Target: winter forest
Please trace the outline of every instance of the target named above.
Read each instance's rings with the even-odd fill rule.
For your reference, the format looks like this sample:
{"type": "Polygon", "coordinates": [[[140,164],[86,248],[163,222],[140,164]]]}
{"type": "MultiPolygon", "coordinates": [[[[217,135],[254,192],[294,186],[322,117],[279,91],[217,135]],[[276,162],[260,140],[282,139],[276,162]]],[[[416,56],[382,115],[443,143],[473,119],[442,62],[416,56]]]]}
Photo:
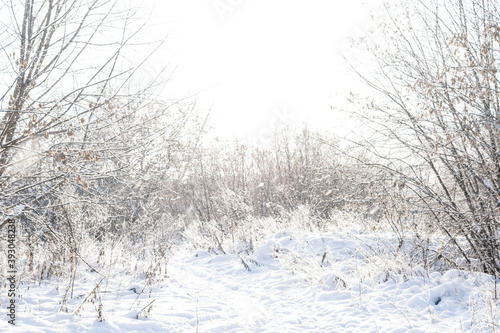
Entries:
{"type": "MultiPolygon", "coordinates": [[[[191,81],[186,79],[187,90],[180,89],[175,78],[176,59],[161,51],[190,36],[173,37],[155,24],[162,13],[143,2],[111,0],[0,0],[0,19],[0,332],[496,332],[500,330],[500,78],[500,2],[493,0],[404,0],[376,3],[359,33],[349,33],[338,63],[356,84],[326,106],[334,121],[323,119],[320,126],[281,118],[263,126],[253,140],[220,134],[211,108],[191,81]]],[[[259,1],[206,1],[202,7],[219,26],[234,24],[259,1]]],[[[312,5],[303,1],[304,14],[312,21],[290,18],[300,31],[332,13],[304,9],[312,5]]],[[[301,81],[295,75],[316,71],[309,59],[290,65],[289,82],[301,81]]],[[[253,59],[273,57],[271,51],[250,55],[234,66],[243,73],[251,73],[253,59]]],[[[271,44],[278,49],[289,39],[300,38],[284,29],[271,44]]],[[[242,109],[230,109],[231,117],[260,117],[248,115],[241,100],[242,109]]],[[[355,15],[356,10],[336,4],[339,15],[355,15]]],[[[276,25],[285,20],[288,3],[281,1],[283,18],[273,17],[276,25]]],[[[330,78],[337,86],[322,86],[333,95],[342,79],[330,78]]],[[[185,52],[182,57],[189,60],[196,52],[185,52]]],[[[235,91],[248,89],[233,84],[235,91]]],[[[295,47],[307,47],[298,40],[295,47]]]]}

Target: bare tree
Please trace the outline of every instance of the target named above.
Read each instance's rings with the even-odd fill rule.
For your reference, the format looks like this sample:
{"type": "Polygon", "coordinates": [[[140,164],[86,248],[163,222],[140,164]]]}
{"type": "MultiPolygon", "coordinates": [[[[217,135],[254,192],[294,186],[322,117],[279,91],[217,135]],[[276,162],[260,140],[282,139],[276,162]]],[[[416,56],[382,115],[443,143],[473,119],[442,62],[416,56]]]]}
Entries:
{"type": "MultiPolygon", "coordinates": [[[[2,185],[0,209],[3,215],[11,214],[11,208],[18,207],[34,208],[46,205],[43,201],[55,191],[71,184],[84,190],[88,188],[88,180],[111,175],[114,168],[125,168],[123,154],[131,154],[131,142],[123,141],[118,132],[132,129],[115,127],[116,122],[134,116],[148,99],[148,92],[155,84],[154,79],[148,84],[132,90],[130,84],[136,72],[148,55],[133,61],[125,56],[128,48],[134,46],[143,26],[139,17],[141,13],[139,9],[124,6],[123,2],[108,0],[49,0],[45,1],[27,0],[20,2],[6,1],[2,3],[2,24],[0,28],[2,81],[0,87],[0,181],[2,185]],[[122,165],[116,166],[117,160],[123,160],[122,165]]],[[[160,116],[154,113],[151,118],[160,116]]],[[[150,49],[156,47],[152,42],[150,49]]]]}
{"type": "Polygon", "coordinates": [[[196,103],[192,98],[167,99],[159,94],[168,79],[167,64],[154,64],[160,71],[145,72],[151,56],[165,40],[148,40],[145,36],[148,11],[119,0],[28,0],[15,2],[3,0],[0,12],[0,67],[2,74],[0,85],[0,213],[3,217],[16,215],[24,236],[20,239],[29,267],[29,277],[40,279],[52,275],[69,276],[67,296],[71,295],[78,264],[83,262],[98,272],[102,262],[89,263],[82,253],[92,244],[101,247],[100,258],[107,243],[125,239],[134,255],[141,255],[132,248],[136,245],[142,252],[151,250],[164,263],[168,260],[167,251],[177,226],[171,217],[169,179],[182,178],[191,157],[190,153],[201,141],[205,120],[197,116],[196,103]]]}
{"type": "MultiPolygon", "coordinates": [[[[369,99],[362,112],[355,113],[373,129],[374,137],[362,144],[383,161],[378,166],[390,170],[394,178],[394,188],[415,213],[427,214],[430,221],[449,237],[450,243],[460,254],[465,265],[492,274],[500,273],[499,249],[500,167],[500,96],[498,70],[500,58],[500,14],[497,1],[427,0],[414,0],[397,7],[396,11],[388,7],[390,21],[380,22],[379,28],[385,38],[382,43],[364,40],[373,61],[373,70],[365,71],[354,65],[354,69],[374,91],[374,96],[369,99]]],[[[358,104],[359,96],[353,96],[352,101],[358,104]]]]}

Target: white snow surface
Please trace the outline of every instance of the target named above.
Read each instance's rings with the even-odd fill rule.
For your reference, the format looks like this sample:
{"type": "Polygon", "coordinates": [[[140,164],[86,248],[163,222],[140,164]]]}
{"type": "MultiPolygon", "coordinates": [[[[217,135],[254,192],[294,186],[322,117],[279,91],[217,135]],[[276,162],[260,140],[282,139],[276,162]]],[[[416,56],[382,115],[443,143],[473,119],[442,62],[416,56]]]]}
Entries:
{"type": "MultiPolygon", "coordinates": [[[[360,234],[343,235],[335,233],[306,234],[284,231],[272,236],[251,253],[216,254],[208,251],[180,250],[169,259],[167,275],[148,284],[146,277],[117,272],[108,280],[101,281],[98,292],[91,293],[102,278],[81,265],[75,284],[74,297],[67,301],[67,308],[61,304],[68,282],[51,280],[36,284],[23,283],[19,287],[15,328],[8,324],[5,313],[0,321],[0,331],[11,332],[414,332],[493,332],[500,329],[500,303],[494,299],[495,286],[493,276],[451,269],[444,274],[426,271],[421,267],[406,267],[403,259],[399,263],[396,255],[387,253],[383,244],[397,241],[392,234],[360,234]],[[104,321],[98,322],[99,297],[101,298],[104,321]]],[[[0,299],[4,314],[8,299],[5,284],[0,299]]]]}

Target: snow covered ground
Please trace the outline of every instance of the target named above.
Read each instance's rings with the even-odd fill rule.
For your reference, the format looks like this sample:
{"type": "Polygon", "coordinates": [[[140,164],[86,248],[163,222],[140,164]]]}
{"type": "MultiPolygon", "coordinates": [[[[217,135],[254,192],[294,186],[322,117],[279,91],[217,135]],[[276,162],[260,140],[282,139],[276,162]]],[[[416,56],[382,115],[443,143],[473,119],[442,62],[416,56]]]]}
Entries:
{"type": "MultiPolygon", "coordinates": [[[[493,332],[500,329],[500,302],[494,300],[495,283],[493,277],[483,274],[452,270],[443,273],[427,272],[421,267],[411,267],[405,255],[387,250],[386,244],[397,244],[397,239],[392,234],[348,234],[326,233],[306,234],[284,230],[276,234],[256,248],[252,254],[215,254],[211,252],[185,249],[174,254],[168,263],[167,275],[160,278],[137,277],[123,272],[114,272],[110,279],[104,279],[83,266],[79,268],[73,298],[61,305],[68,283],[54,281],[21,285],[15,328],[7,324],[6,315],[0,322],[0,331],[25,332],[493,332]],[[98,322],[99,312],[104,320],[98,322]]],[[[1,298],[1,307],[5,309],[8,299],[4,287],[1,298]]]]}

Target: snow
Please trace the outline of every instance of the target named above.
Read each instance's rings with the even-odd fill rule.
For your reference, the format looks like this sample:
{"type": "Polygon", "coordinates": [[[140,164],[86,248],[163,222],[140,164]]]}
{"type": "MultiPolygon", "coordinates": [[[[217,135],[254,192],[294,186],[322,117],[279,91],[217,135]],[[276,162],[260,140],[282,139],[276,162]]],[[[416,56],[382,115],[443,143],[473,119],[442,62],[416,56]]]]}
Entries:
{"type": "Polygon", "coordinates": [[[13,208],[13,216],[17,216],[21,215],[21,214],[25,208],[25,205],[18,205],[13,208]]]}
{"type": "Polygon", "coordinates": [[[494,189],[494,186],[492,182],[490,182],[492,181],[488,179],[484,179],[483,182],[483,183],[486,187],[490,189],[494,189]]]}
{"type": "MultiPolygon", "coordinates": [[[[167,275],[154,277],[138,276],[118,270],[107,280],[81,265],[74,290],[74,297],[61,305],[69,281],[48,280],[38,284],[21,283],[15,328],[4,319],[0,321],[0,331],[19,332],[414,332],[494,332],[500,323],[499,302],[494,299],[495,285],[493,276],[452,269],[443,273],[427,271],[421,266],[410,267],[404,256],[397,251],[387,251],[384,244],[397,244],[396,236],[385,233],[363,234],[303,233],[286,230],[275,234],[259,245],[252,254],[232,253],[217,255],[212,252],[186,248],[179,250],[169,259],[167,275]],[[103,323],[97,320],[100,301],[102,305],[103,323]]],[[[8,300],[4,289],[0,301],[3,309],[8,300]]]]}

